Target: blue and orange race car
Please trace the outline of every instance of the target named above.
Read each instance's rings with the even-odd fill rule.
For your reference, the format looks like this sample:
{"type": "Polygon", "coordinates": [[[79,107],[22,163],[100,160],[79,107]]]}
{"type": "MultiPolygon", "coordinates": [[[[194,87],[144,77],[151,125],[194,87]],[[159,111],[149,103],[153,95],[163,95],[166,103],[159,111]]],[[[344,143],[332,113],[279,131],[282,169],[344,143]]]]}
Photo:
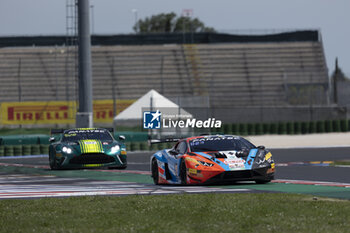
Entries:
{"type": "Polygon", "coordinates": [[[224,183],[231,183],[237,181],[254,181],[257,183],[267,183],[274,179],[275,168],[275,164],[271,153],[262,146],[257,147],[242,137],[230,135],[207,135],[203,136],[191,137],[183,139],[175,139],[151,140],[151,143],[157,143],[177,141],[173,148],[159,151],[151,156],[151,167],[152,177],[155,184],[201,184],[224,183]]]}

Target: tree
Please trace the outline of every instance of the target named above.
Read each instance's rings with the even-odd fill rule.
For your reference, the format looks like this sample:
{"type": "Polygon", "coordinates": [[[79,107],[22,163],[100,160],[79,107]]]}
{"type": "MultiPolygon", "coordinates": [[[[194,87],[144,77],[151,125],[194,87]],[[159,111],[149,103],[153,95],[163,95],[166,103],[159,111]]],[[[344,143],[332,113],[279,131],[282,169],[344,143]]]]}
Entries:
{"type": "Polygon", "coordinates": [[[185,32],[216,32],[213,28],[205,26],[203,22],[201,22],[198,18],[182,17],[184,16],[179,17],[173,12],[164,14],[162,13],[157,15],[153,15],[150,17],[146,17],[145,19],[141,19],[134,25],[133,30],[137,33],[152,33],[156,32],[160,33],[185,32]]]}

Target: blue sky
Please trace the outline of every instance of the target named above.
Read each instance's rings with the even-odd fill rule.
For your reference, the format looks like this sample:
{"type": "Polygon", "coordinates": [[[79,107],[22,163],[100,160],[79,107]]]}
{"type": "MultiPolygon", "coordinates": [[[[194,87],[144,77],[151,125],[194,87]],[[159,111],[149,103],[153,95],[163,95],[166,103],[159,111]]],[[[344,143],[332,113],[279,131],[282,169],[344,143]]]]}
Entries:
{"type": "MultiPolygon", "coordinates": [[[[126,1],[110,0],[90,0],[90,5],[93,5],[94,25],[94,33],[99,34],[109,34],[132,33],[132,27],[135,22],[135,14],[131,9],[137,9],[137,18],[143,18],[149,15],[173,11],[179,15],[185,9],[193,9],[193,15],[202,20],[205,24],[218,30],[229,31],[242,30],[261,29],[320,29],[322,34],[329,72],[334,71],[334,59],[338,56],[340,67],[350,77],[350,51],[349,47],[350,35],[350,0],[223,0],[178,0],[174,1],[162,0],[130,0],[126,1]]],[[[0,36],[23,35],[54,35],[65,34],[66,17],[65,0],[0,0],[0,36]]]]}

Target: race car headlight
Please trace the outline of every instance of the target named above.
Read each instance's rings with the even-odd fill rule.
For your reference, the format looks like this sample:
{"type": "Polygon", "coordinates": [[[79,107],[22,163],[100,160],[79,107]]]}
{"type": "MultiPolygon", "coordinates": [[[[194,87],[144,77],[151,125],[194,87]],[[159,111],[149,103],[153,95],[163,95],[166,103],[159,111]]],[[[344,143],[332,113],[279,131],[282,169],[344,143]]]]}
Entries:
{"type": "Polygon", "coordinates": [[[200,164],[208,167],[212,167],[214,164],[203,161],[198,161],[200,164]]]}
{"type": "Polygon", "coordinates": [[[120,150],[120,146],[118,145],[114,146],[111,148],[111,153],[115,153],[119,151],[120,150]]]}
{"type": "Polygon", "coordinates": [[[65,147],[65,145],[62,149],[63,152],[69,154],[73,153],[72,152],[72,149],[68,147],[65,147]]]}
{"type": "Polygon", "coordinates": [[[261,159],[265,159],[266,155],[265,157],[265,152],[264,151],[260,151],[257,153],[257,157],[261,159]]]}
{"type": "Polygon", "coordinates": [[[261,165],[265,163],[265,164],[268,163],[270,164],[273,163],[272,155],[271,152],[269,152],[266,154],[261,153],[257,156],[256,163],[259,165],[261,165]]]}

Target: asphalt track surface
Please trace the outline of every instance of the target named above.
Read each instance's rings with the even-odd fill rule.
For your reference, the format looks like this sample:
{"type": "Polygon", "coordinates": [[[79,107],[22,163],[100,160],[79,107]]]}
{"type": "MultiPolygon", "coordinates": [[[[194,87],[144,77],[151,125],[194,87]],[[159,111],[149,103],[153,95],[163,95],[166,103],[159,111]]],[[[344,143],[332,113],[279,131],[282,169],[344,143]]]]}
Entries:
{"type": "Polygon", "coordinates": [[[22,157],[11,158],[1,157],[0,162],[0,198],[15,198],[48,197],[91,195],[117,195],[140,194],[162,194],[185,193],[226,192],[290,192],[303,193],[350,199],[350,167],[335,167],[323,162],[331,161],[350,160],[350,147],[340,147],[336,148],[307,148],[271,149],[276,163],[276,181],[272,184],[258,186],[249,182],[232,186],[207,187],[197,186],[188,187],[180,186],[157,186],[153,185],[149,176],[149,167],[151,152],[133,152],[128,154],[128,168],[122,171],[118,170],[97,169],[74,171],[70,173],[66,171],[59,171],[51,172],[48,168],[48,157],[28,158],[22,157]]]}

